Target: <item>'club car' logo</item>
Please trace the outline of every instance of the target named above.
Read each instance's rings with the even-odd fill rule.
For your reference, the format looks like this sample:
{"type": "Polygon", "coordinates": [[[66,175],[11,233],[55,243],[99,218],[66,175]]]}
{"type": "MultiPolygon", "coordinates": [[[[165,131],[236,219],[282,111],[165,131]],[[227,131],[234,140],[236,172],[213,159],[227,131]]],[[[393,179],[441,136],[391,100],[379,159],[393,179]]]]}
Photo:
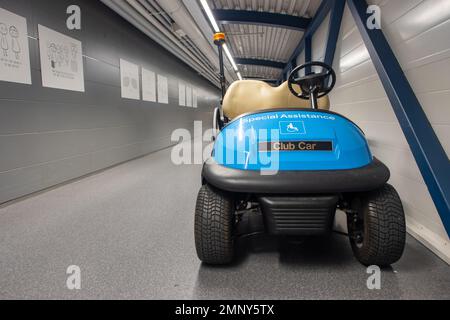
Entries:
{"type": "Polygon", "coordinates": [[[280,133],[283,134],[305,134],[306,132],[305,128],[304,123],[303,121],[280,121],[279,126],[280,124],[280,133]]]}

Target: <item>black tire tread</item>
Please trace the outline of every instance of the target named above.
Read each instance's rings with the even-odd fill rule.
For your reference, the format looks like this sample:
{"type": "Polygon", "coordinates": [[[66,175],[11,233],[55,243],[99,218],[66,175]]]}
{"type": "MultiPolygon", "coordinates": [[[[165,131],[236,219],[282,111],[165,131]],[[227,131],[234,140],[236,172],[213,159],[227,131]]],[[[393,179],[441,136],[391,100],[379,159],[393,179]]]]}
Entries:
{"type": "Polygon", "coordinates": [[[400,259],[404,250],[406,238],[406,233],[405,218],[402,203],[395,189],[391,185],[387,184],[383,187],[369,193],[362,199],[363,203],[364,219],[365,219],[364,242],[362,248],[357,248],[352,241],[352,245],[355,255],[360,262],[366,265],[377,265],[381,267],[389,266],[400,259]]]}
{"type": "Polygon", "coordinates": [[[233,233],[233,202],[227,195],[205,184],[200,190],[198,195],[195,214],[195,242],[197,254],[200,260],[208,264],[227,264],[231,262],[234,256],[233,233]]]}

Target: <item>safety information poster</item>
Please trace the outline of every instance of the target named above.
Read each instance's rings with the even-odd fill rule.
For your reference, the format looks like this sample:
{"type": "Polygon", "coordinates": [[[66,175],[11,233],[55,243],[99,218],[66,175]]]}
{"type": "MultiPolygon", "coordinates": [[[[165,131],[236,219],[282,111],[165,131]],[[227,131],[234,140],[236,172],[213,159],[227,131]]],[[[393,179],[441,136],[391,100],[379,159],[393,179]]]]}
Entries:
{"type": "Polygon", "coordinates": [[[187,87],[186,90],[186,106],[188,107],[192,107],[192,89],[191,87],[187,87]]]}
{"type": "Polygon", "coordinates": [[[28,41],[27,24],[26,19],[22,17],[1,8],[0,9],[0,43],[1,47],[0,56],[0,80],[17,83],[28,84],[32,84],[28,41]]]}
{"type": "Polygon", "coordinates": [[[186,104],[186,88],[185,84],[184,84],[180,82],[179,85],[179,105],[181,106],[185,106],[186,104]]]}
{"type": "Polygon", "coordinates": [[[195,87],[193,90],[193,106],[194,108],[198,108],[198,91],[195,87]]]}
{"type": "Polygon", "coordinates": [[[121,86],[121,97],[128,99],[140,100],[140,91],[139,70],[139,66],[122,59],[120,59],[120,64],[121,86]]]}
{"type": "Polygon", "coordinates": [[[167,104],[169,103],[168,96],[168,79],[165,77],[161,75],[158,75],[158,102],[160,103],[167,104]]]}
{"type": "Polygon", "coordinates": [[[53,88],[75,91],[84,92],[85,90],[84,77],[83,58],[82,43],[76,39],[72,38],[41,25],[38,25],[40,53],[42,78],[43,86],[53,88]]]}
{"type": "Polygon", "coordinates": [[[156,76],[155,72],[143,68],[142,71],[142,86],[143,100],[146,101],[152,102],[156,102],[156,76]]]}

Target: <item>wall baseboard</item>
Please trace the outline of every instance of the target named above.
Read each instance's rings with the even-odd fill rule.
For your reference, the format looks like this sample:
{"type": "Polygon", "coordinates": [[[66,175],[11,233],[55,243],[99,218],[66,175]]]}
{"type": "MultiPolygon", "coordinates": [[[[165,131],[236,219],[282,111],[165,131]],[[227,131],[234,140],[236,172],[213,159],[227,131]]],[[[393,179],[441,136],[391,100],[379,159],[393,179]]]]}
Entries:
{"type": "Polygon", "coordinates": [[[444,239],[440,237],[422,225],[416,222],[414,219],[408,218],[407,231],[408,233],[421,243],[449,265],[450,265],[450,243],[448,239],[444,239]]]}

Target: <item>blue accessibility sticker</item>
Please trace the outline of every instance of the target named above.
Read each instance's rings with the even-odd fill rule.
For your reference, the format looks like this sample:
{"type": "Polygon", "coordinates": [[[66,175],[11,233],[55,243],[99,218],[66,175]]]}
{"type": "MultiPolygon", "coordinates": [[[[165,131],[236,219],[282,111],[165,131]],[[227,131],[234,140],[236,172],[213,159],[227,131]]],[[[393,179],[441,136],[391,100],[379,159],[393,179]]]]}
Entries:
{"type": "Polygon", "coordinates": [[[280,121],[279,123],[280,129],[280,133],[283,134],[306,134],[306,131],[305,126],[303,121],[280,121]]]}

